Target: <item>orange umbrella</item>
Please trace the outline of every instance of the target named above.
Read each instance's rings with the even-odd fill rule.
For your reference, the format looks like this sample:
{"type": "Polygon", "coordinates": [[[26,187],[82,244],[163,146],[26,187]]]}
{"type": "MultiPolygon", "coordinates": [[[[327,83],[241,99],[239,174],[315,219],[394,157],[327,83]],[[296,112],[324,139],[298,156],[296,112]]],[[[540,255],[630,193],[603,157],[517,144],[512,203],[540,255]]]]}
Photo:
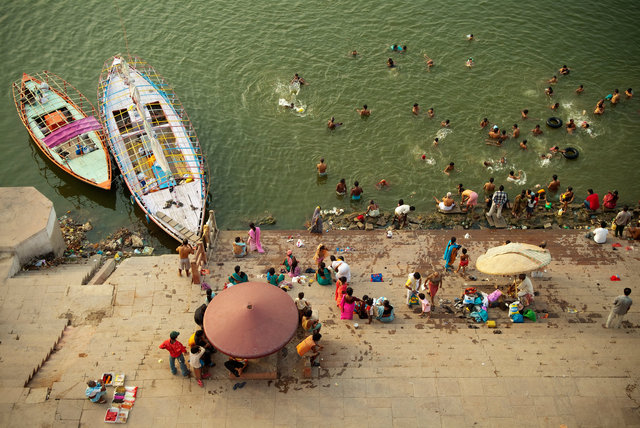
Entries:
{"type": "Polygon", "coordinates": [[[264,357],[276,352],[285,346],[295,334],[298,324],[298,313],[295,303],[287,293],[277,287],[266,283],[248,282],[235,285],[217,294],[209,304],[205,313],[203,326],[206,335],[213,346],[226,355],[239,358],[254,359],[264,357]]]}

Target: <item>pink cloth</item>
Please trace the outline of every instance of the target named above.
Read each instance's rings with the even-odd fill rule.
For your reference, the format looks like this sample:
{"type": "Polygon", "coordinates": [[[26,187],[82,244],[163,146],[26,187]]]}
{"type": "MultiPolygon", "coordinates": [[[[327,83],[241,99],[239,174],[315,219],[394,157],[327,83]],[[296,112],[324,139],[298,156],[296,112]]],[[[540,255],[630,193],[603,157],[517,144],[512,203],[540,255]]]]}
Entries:
{"type": "Polygon", "coordinates": [[[256,226],[255,231],[253,229],[249,229],[248,235],[249,235],[248,243],[249,245],[250,251],[256,251],[256,250],[260,253],[264,253],[264,251],[261,245],[260,239],[261,231],[260,233],[260,228],[256,226]]]}
{"type": "Polygon", "coordinates": [[[355,300],[351,303],[346,302],[345,299],[345,295],[343,295],[339,306],[341,310],[341,317],[339,318],[343,319],[352,320],[353,318],[354,309],[355,305],[355,300]]]}
{"type": "Polygon", "coordinates": [[[468,207],[469,206],[473,206],[477,205],[478,195],[476,192],[471,192],[469,199],[467,202],[468,207]]]}

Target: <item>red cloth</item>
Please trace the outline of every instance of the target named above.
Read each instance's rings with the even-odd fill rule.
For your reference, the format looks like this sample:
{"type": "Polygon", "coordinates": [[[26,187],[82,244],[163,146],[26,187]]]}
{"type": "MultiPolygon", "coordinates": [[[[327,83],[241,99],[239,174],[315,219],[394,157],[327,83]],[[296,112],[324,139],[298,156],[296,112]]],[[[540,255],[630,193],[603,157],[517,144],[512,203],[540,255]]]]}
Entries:
{"type": "Polygon", "coordinates": [[[165,349],[169,351],[171,357],[177,358],[182,354],[186,352],[186,348],[177,340],[172,344],[170,338],[165,341],[158,347],[161,349],[165,349]]]}
{"type": "Polygon", "coordinates": [[[586,200],[589,204],[590,209],[593,210],[597,210],[600,206],[599,197],[597,193],[594,193],[587,196],[586,200]]]}

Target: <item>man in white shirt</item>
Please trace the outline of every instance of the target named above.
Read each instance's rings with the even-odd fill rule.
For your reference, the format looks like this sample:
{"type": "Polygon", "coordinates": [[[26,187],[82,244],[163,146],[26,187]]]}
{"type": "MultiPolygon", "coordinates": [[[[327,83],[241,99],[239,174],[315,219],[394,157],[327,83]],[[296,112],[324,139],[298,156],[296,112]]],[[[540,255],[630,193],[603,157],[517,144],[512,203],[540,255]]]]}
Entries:
{"type": "Polygon", "coordinates": [[[407,289],[407,294],[406,303],[409,308],[411,308],[410,299],[412,295],[420,290],[422,285],[422,281],[421,276],[419,272],[413,272],[408,275],[408,278],[405,284],[405,288],[407,289]]]}
{"type": "Polygon", "coordinates": [[[351,275],[350,266],[345,262],[343,256],[339,256],[337,262],[339,262],[340,263],[336,265],[336,276],[337,278],[346,277],[348,283],[352,282],[351,281],[351,275]]]}
{"type": "Polygon", "coordinates": [[[606,243],[608,232],[606,228],[607,224],[605,221],[601,221],[599,229],[598,227],[592,232],[586,233],[585,237],[589,239],[593,239],[595,243],[602,244],[606,243]]]}
{"type": "Polygon", "coordinates": [[[522,305],[526,307],[533,303],[534,297],[534,291],[532,283],[530,279],[526,274],[520,274],[519,277],[520,283],[516,285],[518,291],[517,296],[522,305]]]}
{"type": "Polygon", "coordinates": [[[399,228],[403,228],[407,223],[408,217],[408,213],[415,210],[415,207],[404,203],[403,199],[400,199],[397,206],[395,210],[394,224],[397,220],[399,228]]]}

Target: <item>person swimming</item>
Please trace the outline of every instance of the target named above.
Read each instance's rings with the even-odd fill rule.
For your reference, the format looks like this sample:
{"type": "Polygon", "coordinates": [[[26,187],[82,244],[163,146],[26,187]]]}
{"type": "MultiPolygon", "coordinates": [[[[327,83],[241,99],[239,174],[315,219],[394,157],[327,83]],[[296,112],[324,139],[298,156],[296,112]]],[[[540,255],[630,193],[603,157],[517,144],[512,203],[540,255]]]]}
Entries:
{"type": "Polygon", "coordinates": [[[417,116],[418,114],[419,116],[420,109],[418,103],[414,103],[413,107],[412,108],[412,113],[417,116]]]}
{"type": "Polygon", "coordinates": [[[445,168],[443,172],[447,175],[449,176],[451,172],[453,172],[455,168],[454,165],[455,165],[454,162],[450,162],[448,166],[445,168]]]}
{"type": "Polygon", "coordinates": [[[570,119],[566,126],[567,132],[570,134],[572,134],[575,130],[577,127],[574,121],[574,119],[570,119]]]}
{"type": "Polygon", "coordinates": [[[513,131],[512,136],[514,138],[518,138],[520,134],[520,130],[517,124],[514,124],[512,127],[513,131]]]}
{"type": "Polygon", "coordinates": [[[480,123],[481,128],[485,128],[489,123],[488,118],[484,118],[480,123]]]}
{"type": "Polygon", "coordinates": [[[553,96],[553,92],[554,92],[552,87],[550,86],[545,89],[545,94],[548,96],[553,96]]]}
{"type": "Polygon", "coordinates": [[[584,90],[584,88],[582,84],[574,91],[578,94],[581,94],[584,90]]]}
{"type": "Polygon", "coordinates": [[[362,109],[358,109],[358,108],[355,109],[361,117],[369,117],[372,111],[368,110],[368,106],[365,104],[364,104],[362,109]]]}
{"type": "Polygon", "coordinates": [[[570,73],[570,69],[566,66],[568,65],[564,65],[559,69],[559,73],[562,75],[568,75],[570,73]]]}
{"type": "Polygon", "coordinates": [[[299,76],[298,73],[295,73],[293,78],[290,83],[293,85],[293,84],[298,83],[301,85],[308,85],[308,84],[305,79],[299,76]]]}
{"type": "Polygon", "coordinates": [[[558,81],[557,76],[554,75],[551,79],[548,80],[548,83],[551,84],[556,84],[558,81]]]}
{"type": "Polygon", "coordinates": [[[470,56],[466,62],[466,67],[471,68],[473,67],[474,63],[474,61],[472,57],[471,58],[470,56]]]}
{"type": "Polygon", "coordinates": [[[435,65],[433,60],[426,54],[423,54],[424,58],[425,61],[429,71],[431,70],[429,69],[435,65]]]}
{"type": "Polygon", "coordinates": [[[523,141],[519,143],[519,147],[523,150],[527,150],[528,149],[527,144],[527,140],[523,140],[523,141]]]}
{"type": "Polygon", "coordinates": [[[550,109],[556,111],[559,107],[559,103],[556,103],[551,106],[550,105],[550,109]]]}
{"type": "Polygon", "coordinates": [[[427,115],[431,118],[433,118],[435,115],[434,110],[433,108],[429,108],[427,111],[427,115]]]}
{"type": "Polygon", "coordinates": [[[632,88],[628,88],[625,92],[627,99],[631,99],[633,96],[633,92],[632,88]]]}
{"type": "Polygon", "coordinates": [[[441,127],[443,127],[448,128],[450,125],[450,121],[451,120],[447,119],[446,120],[441,122],[441,127]]]}
{"type": "Polygon", "coordinates": [[[534,129],[533,129],[530,131],[534,134],[532,135],[539,135],[543,134],[543,132],[540,128],[540,125],[536,125],[534,129]]]}
{"type": "Polygon", "coordinates": [[[336,123],[335,121],[335,117],[331,117],[328,122],[327,125],[327,126],[330,130],[334,130],[338,127],[343,125],[343,123],[342,122],[336,123]]]}
{"type": "Polygon", "coordinates": [[[524,120],[528,119],[528,113],[529,113],[528,109],[523,109],[521,112],[521,118],[524,120]]]}
{"type": "Polygon", "coordinates": [[[389,68],[393,68],[396,67],[396,66],[392,58],[388,58],[387,62],[386,63],[389,68]]]}

